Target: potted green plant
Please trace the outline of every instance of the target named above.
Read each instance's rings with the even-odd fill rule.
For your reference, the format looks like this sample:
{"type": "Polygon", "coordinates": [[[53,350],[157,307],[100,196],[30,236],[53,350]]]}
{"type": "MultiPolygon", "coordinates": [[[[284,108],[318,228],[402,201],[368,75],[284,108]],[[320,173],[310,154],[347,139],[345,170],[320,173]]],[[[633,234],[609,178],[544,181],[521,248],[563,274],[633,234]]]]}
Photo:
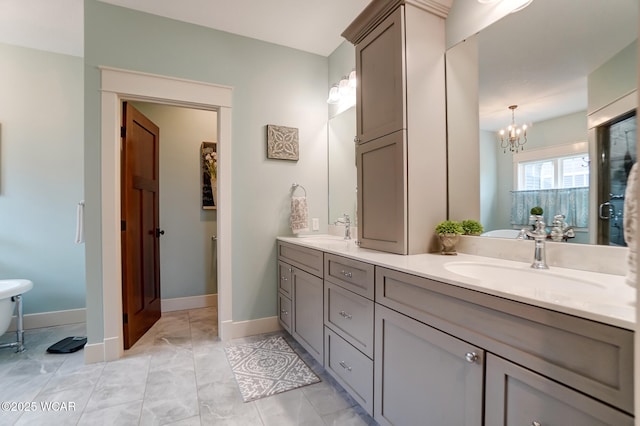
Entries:
{"type": "Polygon", "coordinates": [[[435,229],[435,233],[439,236],[442,246],[441,254],[446,255],[457,255],[456,246],[460,235],[464,234],[464,230],[460,222],[449,220],[445,220],[438,224],[435,229]]]}
{"type": "Polygon", "coordinates": [[[533,215],[543,215],[543,211],[542,207],[538,206],[536,206],[530,209],[530,214],[533,215]]]}
{"type": "Polygon", "coordinates": [[[478,221],[470,219],[466,220],[463,220],[461,224],[463,228],[465,236],[466,235],[472,235],[476,236],[480,235],[483,231],[483,227],[479,221],[478,221]]]}

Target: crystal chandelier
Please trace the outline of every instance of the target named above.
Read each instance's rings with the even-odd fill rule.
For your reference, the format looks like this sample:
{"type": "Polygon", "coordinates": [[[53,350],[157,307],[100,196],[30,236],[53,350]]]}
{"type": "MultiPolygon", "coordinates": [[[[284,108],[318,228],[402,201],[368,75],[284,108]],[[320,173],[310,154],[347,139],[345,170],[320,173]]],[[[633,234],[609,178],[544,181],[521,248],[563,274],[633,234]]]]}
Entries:
{"type": "Polygon", "coordinates": [[[512,105],[508,107],[512,112],[512,119],[511,123],[506,130],[502,128],[499,132],[500,143],[504,153],[508,150],[513,153],[516,153],[524,149],[523,146],[527,141],[526,133],[527,125],[517,126],[515,123],[515,110],[518,105],[512,105]]]}

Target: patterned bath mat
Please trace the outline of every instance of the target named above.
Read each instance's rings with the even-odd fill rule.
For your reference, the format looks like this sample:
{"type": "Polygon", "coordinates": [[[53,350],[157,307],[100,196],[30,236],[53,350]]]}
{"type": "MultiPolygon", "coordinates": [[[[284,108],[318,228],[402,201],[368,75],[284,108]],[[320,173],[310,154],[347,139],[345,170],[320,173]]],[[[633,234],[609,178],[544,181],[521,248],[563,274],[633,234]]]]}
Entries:
{"type": "Polygon", "coordinates": [[[226,347],[225,351],[245,403],[251,401],[311,384],[321,381],[292,349],[282,336],[275,336],[260,341],[249,343],[244,343],[226,347]]]}

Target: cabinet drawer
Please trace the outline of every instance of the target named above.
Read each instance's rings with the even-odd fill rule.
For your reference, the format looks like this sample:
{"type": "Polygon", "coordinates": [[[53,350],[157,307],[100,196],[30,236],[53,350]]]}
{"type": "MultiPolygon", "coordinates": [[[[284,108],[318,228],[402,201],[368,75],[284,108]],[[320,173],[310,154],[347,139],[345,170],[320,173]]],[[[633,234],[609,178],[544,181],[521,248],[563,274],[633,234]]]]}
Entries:
{"type": "Polygon", "coordinates": [[[291,287],[292,273],[293,271],[292,266],[283,262],[279,261],[278,264],[278,288],[280,292],[284,294],[291,298],[291,287]]]}
{"type": "Polygon", "coordinates": [[[612,405],[629,413],[633,413],[633,333],[628,330],[517,302],[408,274],[376,267],[376,302],[382,304],[517,363],[612,405]]]}
{"type": "Polygon", "coordinates": [[[292,319],[291,301],[289,298],[284,296],[283,294],[279,293],[278,296],[278,301],[279,321],[282,326],[289,332],[291,332],[291,317],[292,319]]]}
{"type": "Polygon", "coordinates": [[[512,426],[540,424],[538,425],[574,425],[589,426],[601,425],[630,426],[634,424],[633,417],[566,387],[556,383],[499,357],[489,354],[486,361],[486,395],[485,424],[512,426]]]}
{"type": "Polygon", "coordinates": [[[283,242],[278,242],[278,254],[279,260],[281,260],[319,277],[323,277],[323,253],[320,251],[283,242]]]}
{"type": "Polygon", "coordinates": [[[373,361],[367,357],[327,327],[325,327],[325,367],[329,372],[371,416],[373,413],[373,361]]]}
{"type": "Polygon", "coordinates": [[[333,283],[341,286],[360,295],[373,300],[374,296],[374,266],[369,264],[339,256],[329,254],[325,254],[325,279],[333,283]]]}
{"type": "Polygon", "coordinates": [[[324,323],[358,349],[370,358],[373,358],[374,312],[374,303],[370,300],[342,288],[325,280],[325,285],[324,289],[325,295],[324,323]]]}

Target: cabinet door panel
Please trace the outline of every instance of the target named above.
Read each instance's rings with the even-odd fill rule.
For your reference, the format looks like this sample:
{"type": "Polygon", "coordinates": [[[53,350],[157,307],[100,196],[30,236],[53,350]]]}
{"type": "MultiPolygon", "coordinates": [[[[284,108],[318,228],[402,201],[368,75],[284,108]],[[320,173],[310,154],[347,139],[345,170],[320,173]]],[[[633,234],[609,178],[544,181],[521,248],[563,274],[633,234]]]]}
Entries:
{"type": "Polygon", "coordinates": [[[405,73],[404,48],[404,8],[400,7],[387,18],[356,46],[356,68],[358,76],[357,95],[357,138],[364,143],[401,129],[405,127],[405,109],[406,101],[404,78],[405,73]]]}
{"type": "Polygon", "coordinates": [[[368,143],[359,145],[356,151],[358,166],[357,170],[358,186],[358,237],[361,247],[401,254],[407,254],[406,236],[406,209],[407,201],[406,197],[405,148],[405,131],[399,131],[368,143]]]}
{"type": "Polygon", "coordinates": [[[376,304],[374,404],[375,420],[384,425],[414,425],[461,426],[482,425],[483,389],[483,371],[484,351],[467,343],[396,312],[376,304]],[[475,354],[478,358],[469,362],[466,358],[467,354],[475,354]]]}
{"type": "Polygon", "coordinates": [[[618,426],[633,425],[633,418],[624,413],[537,374],[489,353],[487,357],[486,388],[486,425],[494,425],[517,426],[538,424],[543,425],[618,426]]]}
{"type": "Polygon", "coordinates": [[[292,334],[301,345],[322,365],[324,364],[323,338],[323,280],[317,277],[303,271],[294,268],[292,275],[293,309],[292,334]]]}

